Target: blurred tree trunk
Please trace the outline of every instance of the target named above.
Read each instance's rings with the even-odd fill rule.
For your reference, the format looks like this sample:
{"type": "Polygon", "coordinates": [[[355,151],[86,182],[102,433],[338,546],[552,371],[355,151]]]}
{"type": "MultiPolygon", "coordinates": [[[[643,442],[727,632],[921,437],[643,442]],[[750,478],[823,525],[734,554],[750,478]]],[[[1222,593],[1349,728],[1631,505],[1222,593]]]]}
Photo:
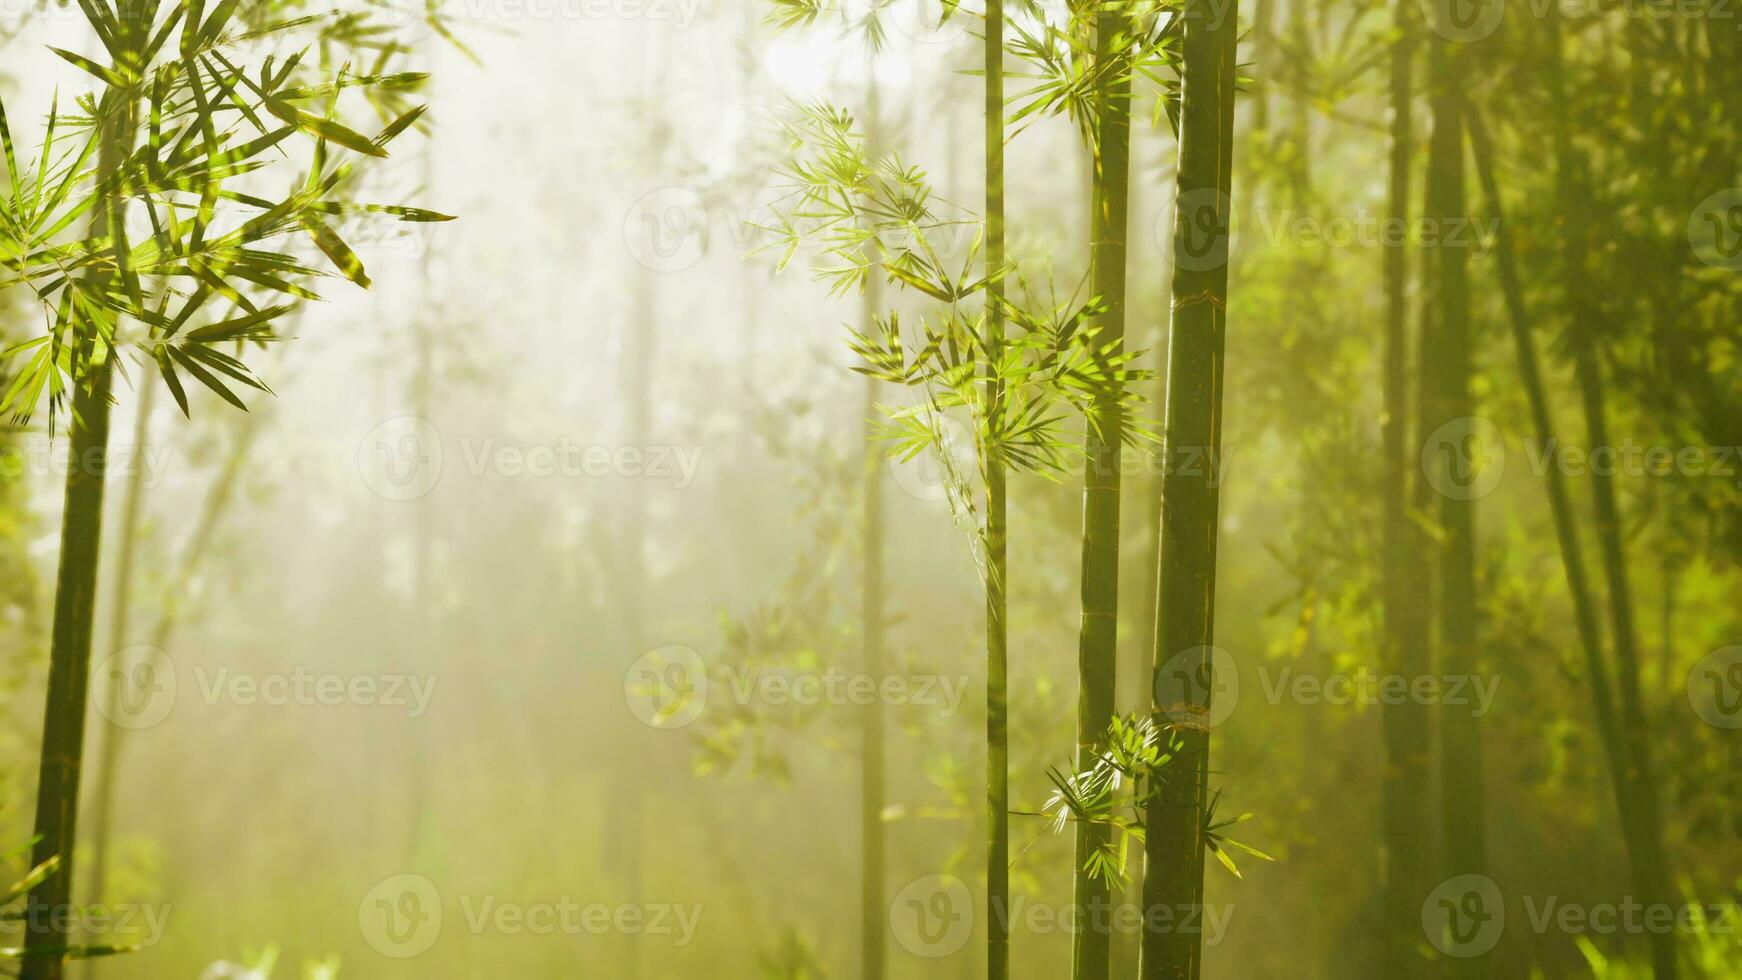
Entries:
{"type": "MultiPolygon", "coordinates": [[[[1409,475],[1416,460],[1407,447],[1410,415],[1408,375],[1408,255],[1405,241],[1388,242],[1382,259],[1386,309],[1383,357],[1383,449],[1381,586],[1383,607],[1382,669],[1385,674],[1411,678],[1430,674],[1428,579],[1418,558],[1423,543],[1420,529],[1409,515],[1409,475]]],[[[1431,733],[1425,707],[1407,700],[1381,708],[1385,758],[1381,784],[1383,832],[1385,970],[1387,977],[1408,978],[1428,974],[1431,964],[1419,954],[1420,903],[1430,890],[1432,767],[1431,733]]],[[[1392,220],[1408,225],[1413,149],[1413,68],[1417,39],[1414,0],[1397,0],[1393,8],[1396,36],[1391,53],[1389,213],[1392,220]]]]}
{"type": "MultiPolygon", "coordinates": [[[[630,446],[644,447],[648,445],[652,410],[652,368],[657,341],[658,319],[652,271],[638,268],[633,274],[631,317],[622,346],[624,390],[629,404],[627,434],[630,446]]],[[[645,611],[647,587],[646,553],[648,526],[646,494],[631,489],[626,499],[620,534],[620,572],[619,591],[624,640],[630,645],[625,663],[643,654],[649,646],[645,611]]],[[[645,901],[647,793],[642,768],[634,753],[628,753],[618,779],[618,806],[610,809],[615,818],[613,853],[625,883],[625,902],[635,904],[645,901]]],[[[624,978],[634,980],[640,975],[641,945],[633,935],[627,941],[624,978]]]]}
{"type": "MultiPolygon", "coordinates": [[[[1105,734],[1116,710],[1120,524],[1122,404],[1119,391],[1110,390],[1099,395],[1085,432],[1084,513],[1082,535],[1077,770],[1087,771],[1102,752],[1105,734]]],[[[1122,352],[1125,329],[1126,263],[1129,199],[1131,84],[1127,47],[1131,42],[1128,16],[1117,8],[1103,8],[1097,18],[1095,64],[1117,66],[1097,94],[1090,229],[1092,292],[1107,306],[1097,323],[1096,345],[1122,352]]],[[[1111,934],[1106,918],[1110,914],[1111,888],[1106,879],[1090,873],[1088,863],[1111,841],[1107,826],[1082,820],[1076,824],[1074,906],[1080,910],[1074,937],[1073,958],[1075,980],[1106,980],[1110,972],[1111,934]]]]}
{"type": "MultiPolygon", "coordinates": [[[[1591,467],[1595,527],[1608,594],[1611,640],[1615,650],[1621,741],[1614,754],[1626,764],[1618,778],[1627,784],[1632,813],[1623,815],[1623,825],[1633,824],[1629,852],[1634,887],[1645,904],[1667,903],[1673,899],[1663,847],[1663,831],[1648,726],[1640,691],[1638,646],[1633,601],[1612,476],[1598,467],[1591,467]]],[[[1558,210],[1563,230],[1562,287],[1589,452],[1612,446],[1607,428],[1607,399],[1599,349],[1601,317],[1586,270],[1590,231],[1591,188],[1585,161],[1574,146],[1565,110],[1556,117],[1553,138],[1558,210]]],[[[1549,17],[1548,82],[1555,105],[1568,106],[1560,16],[1549,17]]],[[[1678,973],[1673,933],[1654,931],[1649,938],[1654,973],[1658,980],[1674,980],[1678,973]]]]}
{"type": "MultiPolygon", "coordinates": [[[[1551,465],[1545,471],[1546,488],[1581,645],[1584,651],[1591,694],[1622,833],[1631,861],[1638,861],[1636,806],[1624,744],[1617,726],[1613,689],[1604,650],[1595,597],[1590,583],[1573,506],[1562,469],[1551,465]]],[[[1495,250],[1499,277],[1538,444],[1546,448],[1557,444],[1556,429],[1524,295],[1524,289],[1493,168],[1494,151],[1485,123],[1474,111],[1468,119],[1474,159],[1487,211],[1498,227],[1495,250]]]]}
{"type": "MultiPolygon", "coordinates": [[[[242,416],[234,447],[208,492],[193,531],[170,574],[161,585],[157,619],[148,638],[149,646],[165,651],[189,613],[188,600],[223,519],[240,487],[261,417],[257,411],[242,416]]],[[[97,754],[98,776],[93,795],[92,873],[90,879],[93,898],[100,901],[107,899],[107,871],[114,847],[112,826],[116,785],[127,746],[127,729],[109,723],[105,749],[97,754]]],[[[127,621],[118,604],[112,612],[111,642],[118,650],[126,645],[127,621]]],[[[112,965],[108,958],[96,958],[86,961],[86,976],[93,976],[112,965]]],[[[113,719],[123,710],[119,702],[120,685],[112,687],[108,718],[113,719]]],[[[124,534],[135,519],[133,498],[129,499],[123,525],[124,534]]],[[[141,408],[148,413],[151,401],[148,386],[142,394],[141,408]]],[[[124,601],[118,574],[116,603],[124,601]]],[[[144,445],[142,434],[135,443],[142,454],[144,445]]],[[[124,550],[137,552],[137,541],[124,550]]],[[[123,566],[133,559],[121,558],[123,566]]]]}
{"type": "MultiPolygon", "coordinates": [[[[1424,423],[1431,429],[1432,470],[1427,474],[1439,494],[1440,635],[1443,676],[1473,678],[1479,669],[1475,563],[1475,481],[1484,460],[1469,457],[1463,431],[1473,413],[1470,385],[1472,362],[1467,282],[1470,241],[1449,239],[1468,213],[1465,200],[1463,62],[1454,54],[1455,43],[1439,40],[1431,45],[1431,101],[1433,117],[1428,178],[1428,218],[1438,223],[1438,243],[1433,251],[1440,272],[1432,300],[1438,312],[1437,326],[1423,339],[1432,369],[1426,379],[1424,423]],[[1455,445],[1442,441],[1452,432],[1455,445]]],[[[1486,872],[1485,797],[1479,723],[1468,705],[1450,707],[1442,704],[1439,713],[1444,846],[1443,869],[1447,878],[1486,872]]],[[[1488,975],[1488,957],[1484,954],[1447,963],[1453,976],[1480,977],[1488,975]]]]}
{"type": "MultiPolygon", "coordinates": [[[[1222,396],[1231,211],[1234,96],[1238,29],[1236,4],[1214,16],[1187,16],[1184,24],[1178,184],[1174,229],[1174,277],[1168,377],[1155,662],[1157,672],[1182,653],[1191,656],[1199,678],[1212,668],[1209,647],[1213,644],[1219,491],[1214,475],[1222,453],[1222,396]],[[1175,465],[1184,452],[1197,453],[1211,465],[1192,467],[1175,465]]],[[[1175,763],[1184,770],[1161,784],[1164,791],[1148,803],[1144,910],[1196,908],[1202,905],[1205,840],[1202,832],[1208,801],[1209,733],[1205,727],[1182,730],[1183,754],[1175,763]]],[[[1143,980],[1195,980],[1201,969],[1201,936],[1180,930],[1145,929],[1140,967],[1143,980]]],[[[1207,708],[1211,691],[1203,690],[1198,708],[1207,708]]]]}

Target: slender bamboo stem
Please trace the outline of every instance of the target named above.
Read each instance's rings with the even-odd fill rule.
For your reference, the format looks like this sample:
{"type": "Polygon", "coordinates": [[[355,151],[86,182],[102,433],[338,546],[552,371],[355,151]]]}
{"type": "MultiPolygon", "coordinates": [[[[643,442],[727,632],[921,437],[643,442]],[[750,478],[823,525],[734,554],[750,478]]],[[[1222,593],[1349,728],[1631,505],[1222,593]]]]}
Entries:
{"type": "MultiPolygon", "coordinates": [[[[133,434],[132,454],[134,467],[126,484],[111,602],[108,641],[111,651],[118,651],[128,645],[133,577],[138,544],[138,530],[145,490],[147,450],[155,384],[142,385],[133,434]]],[[[99,901],[107,896],[107,875],[111,846],[112,801],[117,770],[116,757],[124,731],[112,721],[121,711],[123,690],[120,684],[110,686],[106,712],[95,728],[91,754],[97,762],[97,777],[92,796],[93,824],[89,893],[99,901]]],[[[100,970],[98,958],[87,961],[82,972],[87,976],[95,976],[100,970]]]]}
{"type": "MultiPolygon", "coordinates": [[[[1623,813],[1623,829],[1632,824],[1629,854],[1634,886],[1642,902],[1654,904],[1671,900],[1648,725],[1640,692],[1637,635],[1619,513],[1612,477],[1593,468],[1592,483],[1595,526],[1608,593],[1611,639],[1615,652],[1620,714],[1619,742],[1612,757],[1626,762],[1622,775],[1631,814],[1623,813]]],[[[1606,395],[1597,339],[1598,318],[1585,268],[1589,237],[1590,187],[1583,160],[1574,147],[1563,115],[1557,118],[1553,136],[1559,210],[1564,219],[1562,288],[1570,318],[1575,372],[1591,450],[1611,445],[1606,421],[1606,395]]],[[[1566,88],[1559,15],[1546,19],[1550,38],[1547,77],[1556,105],[1566,105],[1566,88]]],[[[1673,980],[1678,974],[1674,935],[1655,931],[1649,941],[1656,980],[1673,980]]]]}
{"type": "MultiPolygon", "coordinates": [[[[1104,737],[1116,709],[1120,523],[1122,402],[1118,391],[1108,390],[1099,396],[1086,425],[1081,580],[1077,771],[1089,769],[1104,749],[1104,737]]],[[[1131,84],[1127,49],[1131,40],[1127,16],[1115,6],[1101,9],[1096,22],[1096,64],[1114,67],[1097,99],[1090,220],[1091,281],[1107,311],[1096,320],[1098,345],[1111,345],[1115,356],[1124,348],[1129,195],[1131,84]]],[[[1111,967],[1111,889],[1107,880],[1088,871],[1092,857],[1107,847],[1111,837],[1106,825],[1083,821],[1076,826],[1074,906],[1079,910],[1072,948],[1075,980],[1107,980],[1111,967]]]]}
{"type": "MultiPolygon", "coordinates": [[[[886,867],[886,835],[882,815],[886,794],[884,706],[874,697],[861,713],[862,764],[861,769],[861,944],[862,976],[868,980],[880,980],[885,975],[886,867]]],[[[865,421],[863,480],[861,610],[863,666],[867,676],[881,680],[885,669],[884,548],[885,503],[883,482],[885,455],[876,430],[876,397],[879,381],[868,377],[865,382],[862,417],[865,421]]],[[[877,152],[880,106],[873,56],[867,95],[866,144],[871,153],[877,152]]],[[[882,302],[880,277],[875,273],[868,277],[863,295],[864,331],[871,334],[882,302]]]]}
{"type": "MultiPolygon", "coordinates": [[[[1382,588],[1384,620],[1382,659],[1387,673],[1411,678],[1429,673],[1428,608],[1423,599],[1427,583],[1413,555],[1419,533],[1408,517],[1409,474],[1414,463],[1406,447],[1410,412],[1408,384],[1408,254],[1402,241],[1388,245],[1382,258],[1386,308],[1383,368],[1382,588]]],[[[1386,760],[1381,782],[1384,843],[1385,939],[1384,962],[1387,976],[1401,978],[1425,975],[1430,962],[1417,952],[1420,932],[1420,902],[1430,889],[1432,745],[1425,708],[1408,702],[1385,705],[1381,715],[1386,760]]],[[[1413,70],[1416,46],[1413,0],[1398,0],[1393,9],[1397,37],[1391,50],[1389,211],[1393,220],[1408,221],[1413,150],[1413,70]]]]}
{"type": "MultiPolygon", "coordinates": [[[[67,945],[73,881],[93,625],[97,592],[110,420],[113,351],[102,348],[93,328],[80,337],[88,370],[75,386],[72,402],[71,465],[66,480],[35,822],[34,865],[58,858],[60,868],[29,893],[26,906],[28,946],[45,951],[23,959],[22,980],[59,980],[64,974],[63,954],[56,949],[67,945]]],[[[104,117],[97,180],[103,182],[118,171],[128,151],[132,128],[132,108],[123,95],[112,91],[101,100],[104,117]]],[[[92,220],[94,238],[122,228],[120,189],[114,190],[92,220]]],[[[117,248],[125,248],[124,236],[118,236],[117,248]]]]}
{"type": "MultiPolygon", "coordinates": [[[[1478,461],[1434,456],[1433,463],[1439,500],[1441,601],[1438,618],[1445,676],[1470,678],[1479,670],[1475,566],[1475,503],[1472,494],[1451,491],[1472,477],[1478,461]]],[[[1468,305],[1468,249],[1463,243],[1442,240],[1433,253],[1440,275],[1432,298],[1440,319],[1424,339],[1425,354],[1433,367],[1425,379],[1424,420],[1436,431],[1472,415],[1472,349],[1468,305]]],[[[1444,846],[1443,869],[1447,878],[1486,872],[1485,795],[1479,721],[1466,706],[1441,706],[1439,713],[1444,846]]],[[[1450,42],[1440,41],[1431,46],[1431,100],[1433,115],[1428,183],[1428,218],[1449,224],[1466,214],[1463,121],[1465,110],[1462,76],[1450,42]]],[[[1448,967],[1455,976],[1478,977],[1489,975],[1487,955],[1456,959],[1448,967]]]]}
{"type": "MultiPolygon", "coordinates": [[[[1565,475],[1558,466],[1546,468],[1545,483],[1565,574],[1574,608],[1576,626],[1585,655],[1594,708],[1624,835],[1631,840],[1632,824],[1624,744],[1618,735],[1613,690],[1593,594],[1565,475]]],[[[1474,161],[1488,213],[1497,223],[1494,251],[1503,297],[1514,339],[1520,371],[1538,443],[1547,448],[1557,443],[1556,428],[1511,239],[1493,167],[1493,147],[1480,113],[1472,112],[1468,119],[1474,161]]]]}
{"type": "MultiPolygon", "coordinates": [[[[987,489],[986,545],[987,711],[987,871],[988,975],[991,980],[1007,980],[1010,970],[1008,742],[1007,525],[1006,470],[1000,454],[982,453],[987,489]]],[[[987,0],[984,46],[985,91],[984,95],[987,265],[991,280],[988,290],[987,328],[993,359],[1001,351],[1004,332],[1002,273],[1006,263],[1004,117],[1004,14],[1002,0],[987,0]]],[[[989,415],[1001,419],[1004,387],[995,381],[988,384],[989,415]]]]}
{"type": "MultiPolygon", "coordinates": [[[[1174,276],[1165,431],[1164,503],[1160,534],[1155,667],[1158,672],[1177,655],[1190,655],[1199,674],[1210,669],[1210,647],[1213,643],[1219,490],[1213,475],[1222,456],[1223,386],[1232,178],[1234,88],[1237,62],[1237,9],[1231,2],[1224,11],[1193,3],[1184,11],[1178,186],[1174,230],[1174,276]],[[1200,467],[1172,465],[1186,453],[1198,453],[1212,465],[1200,467]]],[[[1183,728],[1181,770],[1147,804],[1145,923],[1160,922],[1164,910],[1182,913],[1202,908],[1204,847],[1203,826],[1208,797],[1209,738],[1207,728],[1183,728]]],[[[1201,974],[1201,936],[1181,929],[1145,928],[1139,971],[1144,980],[1191,980],[1201,974]]],[[[1207,708],[1210,691],[1203,691],[1201,707],[1207,708]]],[[[1172,723],[1158,710],[1157,723],[1172,723]]]]}

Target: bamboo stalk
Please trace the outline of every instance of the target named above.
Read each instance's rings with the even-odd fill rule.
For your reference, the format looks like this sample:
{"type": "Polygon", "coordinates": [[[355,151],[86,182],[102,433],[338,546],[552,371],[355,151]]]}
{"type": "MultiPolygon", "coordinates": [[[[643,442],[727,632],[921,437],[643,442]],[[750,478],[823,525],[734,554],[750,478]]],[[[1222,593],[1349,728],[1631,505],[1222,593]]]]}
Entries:
{"type": "MultiPolygon", "coordinates": [[[[1086,425],[1081,566],[1081,614],[1078,673],[1077,770],[1087,771],[1104,750],[1104,736],[1116,711],[1121,473],[1123,414],[1119,391],[1111,390],[1099,394],[1086,425]]],[[[1096,20],[1095,65],[1113,67],[1097,97],[1090,221],[1091,282],[1107,311],[1096,319],[1098,346],[1111,345],[1113,357],[1122,352],[1125,331],[1126,269],[1129,200],[1131,80],[1127,50],[1131,41],[1127,16],[1116,7],[1103,7],[1096,20]]],[[[1107,980],[1111,967],[1111,930],[1106,916],[1111,904],[1111,884],[1089,870],[1093,856],[1110,843],[1110,828],[1098,822],[1078,821],[1075,835],[1074,906],[1080,910],[1073,938],[1073,976],[1078,980],[1107,980]]]]}
{"type": "MultiPolygon", "coordinates": [[[[1593,468],[1591,477],[1595,523],[1610,612],[1610,640],[1614,647],[1620,715],[1619,742],[1613,757],[1626,763],[1621,779],[1626,785],[1633,830],[1629,854],[1634,887],[1643,902],[1654,904],[1671,900],[1648,724],[1642,704],[1633,600],[1612,477],[1593,468]]],[[[1573,146],[1564,118],[1557,117],[1553,140],[1559,210],[1565,223],[1562,288],[1571,326],[1575,374],[1591,450],[1610,445],[1606,416],[1607,401],[1595,333],[1598,314],[1590,302],[1591,286],[1584,271],[1589,239],[1589,186],[1583,161],[1573,146]]],[[[1566,85],[1559,16],[1549,18],[1548,82],[1556,105],[1566,105],[1566,85]]],[[[1649,940],[1654,973],[1658,980],[1673,980],[1678,974],[1674,935],[1655,931],[1649,940]]]]}
{"type": "MultiPolygon", "coordinates": [[[[1403,242],[1389,243],[1382,258],[1385,299],[1382,448],[1385,465],[1382,488],[1382,660],[1386,672],[1412,678],[1429,672],[1427,581],[1414,555],[1420,533],[1408,517],[1409,474],[1414,462],[1406,448],[1410,411],[1408,376],[1408,256],[1403,242]]],[[[1420,902],[1430,889],[1432,745],[1425,708],[1406,701],[1383,706],[1381,718],[1386,759],[1380,786],[1384,842],[1385,936],[1384,962],[1387,976],[1405,978],[1425,975],[1430,962],[1419,954],[1420,902]]],[[[1389,211],[1393,220],[1406,221],[1410,212],[1410,174],[1413,152],[1413,69],[1416,47],[1412,0],[1398,0],[1393,9],[1397,37],[1391,50],[1389,211]]]]}
{"type": "MultiPolygon", "coordinates": [[[[65,967],[59,947],[67,946],[72,894],[91,650],[101,548],[105,471],[107,467],[114,351],[100,349],[93,329],[80,338],[89,367],[74,389],[70,441],[72,465],[66,479],[35,820],[34,866],[58,858],[60,868],[29,893],[26,906],[29,947],[48,950],[24,958],[20,975],[23,980],[61,980],[65,967]]],[[[132,107],[121,93],[111,91],[101,100],[108,117],[103,121],[97,180],[101,183],[116,174],[126,157],[132,133],[132,107]]],[[[122,192],[117,185],[92,219],[93,237],[102,237],[121,227],[122,192]]],[[[124,236],[117,235],[116,248],[125,248],[124,236]]]]}
{"type": "MultiPolygon", "coordinates": [[[[1007,980],[1010,970],[1008,741],[1007,526],[1006,474],[1003,459],[996,453],[983,453],[987,501],[986,533],[987,723],[987,875],[988,977],[992,980],[1007,980]]],[[[1004,324],[1002,272],[1006,263],[1003,45],[1004,15],[1002,0],[987,0],[984,45],[985,90],[984,94],[987,266],[989,275],[987,321],[991,360],[1002,350],[1004,324]]],[[[1000,419],[1004,394],[1001,383],[988,382],[990,417],[1000,419]]]]}
{"type": "MultiPolygon", "coordinates": [[[[1184,11],[1178,187],[1174,228],[1174,276],[1165,431],[1164,503],[1160,534],[1155,667],[1158,672],[1176,656],[1196,651],[1198,670],[1208,671],[1213,640],[1219,494],[1214,467],[1171,466],[1181,452],[1200,452],[1212,462],[1222,456],[1222,401],[1231,210],[1234,89],[1236,72],[1237,10],[1233,3],[1215,14],[1199,4],[1184,11]],[[1194,235],[1208,217],[1211,237],[1203,243],[1194,235]]],[[[1209,746],[1207,729],[1183,728],[1179,778],[1166,779],[1146,808],[1145,923],[1158,922],[1162,909],[1192,909],[1202,905],[1209,746]]],[[[1144,980],[1190,980],[1201,973],[1201,935],[1182,930],[1145,928],[1139,971],[1144,980]]],[[[1157,724],[1169,725],[1170,718],[1157,710],[1157,724]]]]}

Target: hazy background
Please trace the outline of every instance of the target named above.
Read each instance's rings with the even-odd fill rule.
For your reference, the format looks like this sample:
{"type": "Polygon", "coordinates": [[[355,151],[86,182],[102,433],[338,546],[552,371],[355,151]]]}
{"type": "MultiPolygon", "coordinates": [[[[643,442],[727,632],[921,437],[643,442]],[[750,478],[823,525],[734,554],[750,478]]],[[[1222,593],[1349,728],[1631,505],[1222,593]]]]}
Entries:
{"type": "MultiPolygon", "coordinates": [[[[278,943],[283,975],[335,954],[346,977],[852,977],[858,930],[857,720],[852,706],[735,705],[717,686],[693,725],[656,729],[636,701],[646,651],[678,645],[711,665],[758,662],[757,615],[796,609],[812,622],[772,660],[852,670],[857,655],[856,500],[864,382],[850,371],[842,326],[861,322],[857,297],[830,297],[800,262],[775,279],[770,256],[752,258],[781,147],[774,128],[788,98],[829,98],[861,111],[875,77],[885,142],[977,211],[980,131],[976,41],[961,29],[898,31],[872,71],[860,45],[825,28],[777,37],[750,0],[461,2],[448,10],[476,59],[430,39],[432,138],[404,142],[361,197],[425,202],[460,219],[357,246],[377,284],[371,293],[335,281],[259,371],[278,396],[254,398],[249,419],[202,395],[190,423],[157,399],[129,635],[110,637],[100,609],[97,658],[150,639],[164,609],[179,611],[159,720],[125,734],[111,899],[167,918],[149,950],[102,965],[103,977],[242,976],[219,965],[278,943]],[[265,704],[217,685],[302,675],[429,691],[428,704],[265,704]],[[673,915],[666,934],[506,927],[485,909],[564,904],[673,915]],[[213,484],[227,465],[241,477],[193,576],[177,571],[213,484]],[[512,454],[594,447],[617,462],[578,473],[527,474],[512,454]]],[[[1305,244],[1245,222],[1233,274],[1219,642],[1238,658],[1247,687],[1216,748],[1234,812],[1255,812],[1240,836],[1279,859],[1208,877],[1233,918],[1207,955],[1212,976],[1352,977],[1369,970],[1377,919],[1377,713],[1263,696],[1280,666],[1325,675],[1373,663],[1375,616],[1346,585],[1348,553],[1376,534],[1379,249],[1305,244]]],[[[1589,901],[1624,891],[1625,869],[1581,690],[1560,666],[1576,656],[1538,481],[1517,465],[1482,523],[1488,658],[1506,664],[1489,730],[1493,862],[1512,886],[1589,901]]],[[[979,579],[930,462],[887,465],[892,655],[911,673],[966,691],[958,704],[892,706],[889,895],[932,874],[955,874],[981,893],[982,722],[979,579]]],[[[1037,811],[1073,743],[1079,493],[1030,478],[1013,489],[1012,800],[1037,811]]],[[[1382,211],[1385,149],[1378,84],[1336,104],[1354,123],[1314,112],[1259,73],[1273,119],[1299,118],[1302,142],[1243,136],[1237,197],[1277,214],[1352,215],[1382,211]],[[1311,191],[1250,176],[1304,158],[1311,191]]],[[[1012,248],[1067,294],[1084,273],[1088,164],[1070,126],[1046,120],[1010,146],[1012,248]]],[[[1672,643],[1648,628],[1650,678],[1666,724],[1705,739],[1679,690],[1691,662],[1738,637],[1735,567],[1710,563],[1679,594],[1672,643]]],[[[1134,154],[1130,301],[1133,344],[1152,349],[1160,338],[1172,172],[1172,134],[1142,125],[1134,154]]],[[[32,644],[6,667],[3,840],[28,838],[46,644],[32,644]]],[[[49,10],[3,48],[7,106],[42,106],[69,75],[42,45],[84,48],[81,19],[49,10]]],[[[60,473],[31,462],[28,535],[36,579],[12,610],[21,635],[45,627],[56,560],[60,473]]],[[[1017,893],[1054,908],[1069,900],[1069,845],[1033,817],[1013,819],[1017,893]]],[[[1718,796],[1715,837],[1678,830],[1673,848],[1704,889],[1732,889],[1742,865],[1733,797],[1718,796]]],[[[1127,479],[1127,596],[1150,590],[1152,473],[1127,479]]],[[[1069,968],[1069,934],[1017,926],[1017,976],[1060,976],[1069,968]]],[[[891,941],[892,976],[967,977],[983,973],[980,942],[933,960],[891,941]]],[[[1518,932],[1513,963],[1571,969],[1572,940],[1518,932]]],[[[1477,397],[1513,440],[1528,431],[1519,396],[1482,378],[1477,397]]],[[[1142,672],[1149,628],[1133,613],[1120,655],[1142,672]]],[[[1640,549],[1641,607],[1655,604],[1657,554],[1640,549]]],[[[1482,361],[1510,365],[1500,328],[1483,326],[1482,361]]],[[[123,396],[114,441],[130,444],[139,397],[123,396]]],[[[49,444],[40,419],[22,445],[49,444]]]]}

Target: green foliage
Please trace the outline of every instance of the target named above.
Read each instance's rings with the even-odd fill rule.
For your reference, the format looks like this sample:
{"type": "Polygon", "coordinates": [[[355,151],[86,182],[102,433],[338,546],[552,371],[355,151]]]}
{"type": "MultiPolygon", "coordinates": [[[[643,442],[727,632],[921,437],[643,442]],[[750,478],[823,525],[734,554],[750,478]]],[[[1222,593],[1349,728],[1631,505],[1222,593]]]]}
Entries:
{"type": "MultiPolygon", "coordinates": [[[[1187,757],[1188,750],[1179,726],[1158,726],[1151,715],[1141,714],[1113,718],[1106,733],[1106,749],[1084,770],[1068,773],[1053,768],[1047,774],[1055,789],[1042,808],[1056,834],[1079,822],[1101,825],[1110,829],[1107,841],[1085,859],[1084,869],[1096,878],[1113,884],[1129,881],[1131,853],[1145,840],[1144,816],[1152,800],[1169,805],[1186,805],[1192,800],[1196,770],[1187,757]]],[[[1238,851],[1270,862],[1271,856],[1228,836],[1228,829],[1251,818],[1251,813],[1221,820],[1217,817],[1220,794],[1210,800],[1201,817],[1207,849],[1236,877],[1241,876],[1233,854],[1238,851]]]]}
{"type": "MultiPolygon", "coordinates": [[[[957,518],[972,525],[974,491],[967,474],[956,472],[946,419],[965,415],[971,426],[978,465],[1059,477],[1082,457],[1080,435],[1067,431],[1066,420],[1109,398],[1133,409],[1142,401],[1135,386],[1153,375],[1131,365],[1141,355],[1100,340],[1092,321],[1106,306],[1100,298],[1041,301],[1025,285],[1019,298],[995,299],[988,284],[1012,277],[1013,269],[978,270],[979,224],[967,210],[939,203],[924,171],[893,156],[874,157],[847,110],[824,104],[796,105],[786,127],[790,153],[780,173],[785,183],[765,250],[779,249],[782,270],[807,246],[816,253],[815,275],[837,294],[864,288],[874,275],[920,295],[932,306],[912,330],[904,329],[899,311],[877,316],[874,334],[848,328],[860,373],[913,391],[914,404],[881,406],[889,421],[881,428],[896,458],[908,460],[930,450],[942,461],[957,518]],[[998,302],[1011,331],[1000,337],[991,336],[990,302],[998,302]],[[949,241],[962,239],[965,229],[974,233],[960,260],[950,255],[949,241]]],[[[1129,443],[1149,438],[1151,430],[1136,411],[1126,411],[1121,432],[1101,435],[1129,443]]]]}
{"type": "MultiPolygon", "coordinates": [[[[417,122],[424,107],[408,107],[370,136],[343,122],[338,101],[347,90],[362,92],[377,109],[391,106],[425,80],[421,73],[354,74],[348,65],[311,64],[310,50],[334,45],[322,26],[355,32],[355,20],[296,15],[250,27],[233,0],[208,12],[200,0],[122,0],[118,8],[94,3],[85,7],[107,63],[57,48],[55,53],[103,83],[99,92],[77,98],[77,112],[64,114],[56,100],[35,159],[21,161],[1,106],[0,121],[9,191],[0,196],[0,290],[25,289],[43,311],[47,329],[6,349],[24,361],[0,403],[0,409],[26,420],[46,395],[51,419],[94,365],[129,353],[153,365],[185,414],[189,409],[184,379],[190,378],[240,408],[236,387],[268,390],[241,359],[244,349],[279,339],[273,326],[303,300],[319,298],[313,284],[335,274],[363,287],[370,285],[363,263],[332,224],[337,219],[371,214],[408,222],[446,221],[448,216],[418,208],[360,203],[345,196],[347,182],[363,160],[386,157],[389,145],[417,122]],[[291,245],[305,236],[331,267],[323,271],[291,245]],[[266,50],[300,40],[309,46],[281,60],[266,50]],[[116,155],[109,174],[97,164],[106,153],[116,155]],[[88,237],[76,233],[81,221],[93,223],[88,237]]],[[[378,62],[396,49],[376,44],[378,62]]]]}
{"type": "MultiPolygon", "coordinates": [[[[20,906],[30,891],[60,872],[60,858],[54,857],[37,865],[8,887],[4,895],[0,897],[0,921],[17,924],[25,922],[25,912],[20,906]]],[[[39,950],[60,952],[66,959],[87,959],[136,952],[139,947],[125,944],[80,944],[19,947],[0,947],[0,960],[18,960],[39,950]]],[[[7,860],[28,855],[35,842],[34,838],[3,856],[7,860]]]]}

